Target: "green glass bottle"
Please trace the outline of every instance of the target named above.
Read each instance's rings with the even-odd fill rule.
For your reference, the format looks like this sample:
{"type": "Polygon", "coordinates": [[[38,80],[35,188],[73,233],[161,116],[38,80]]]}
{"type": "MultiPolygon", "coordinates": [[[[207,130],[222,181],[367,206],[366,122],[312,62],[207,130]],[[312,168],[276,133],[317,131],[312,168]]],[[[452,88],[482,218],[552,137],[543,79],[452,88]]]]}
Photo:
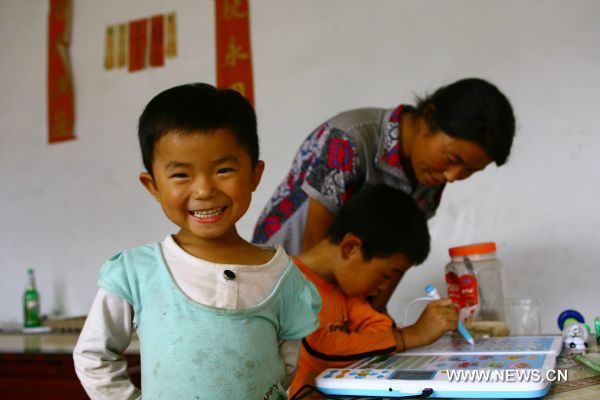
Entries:
{"type": "Polygon", "coordinates": [[[29,282],[26,288],[23,299],[24,313],[24,327],[28,328],[31,327],[38,327],[41,325],[40,312],[40,307],[39,294],[35,286],[35,280],[34,273],[33,269],[29,269],[28,272],[29,278],[29,282]]]}

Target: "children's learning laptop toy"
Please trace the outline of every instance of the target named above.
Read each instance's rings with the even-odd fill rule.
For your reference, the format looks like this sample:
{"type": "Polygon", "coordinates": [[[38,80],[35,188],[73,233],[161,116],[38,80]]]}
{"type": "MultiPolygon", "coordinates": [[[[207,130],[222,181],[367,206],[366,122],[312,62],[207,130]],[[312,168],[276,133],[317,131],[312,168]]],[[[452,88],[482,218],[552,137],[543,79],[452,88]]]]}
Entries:
{"type": "Polygon", "coordinates": [[[536,398],[545,395],[560,372],[554,370],[561,343],[559,336],[538,336],[534,337],[503,337],[484,339],[477,339],[474,347],[468,344],[463,349],[463,343],[446,337],[430,346],[422,348],[423,354],[417,349],[398,354],[373,356],[362,360],[346,368],[331,368],[326,370],[316,378],[316,387],[325,394],[335,395],[383,397],[397,397],[416,396],[431,392],[428,398],[536,398]]]}

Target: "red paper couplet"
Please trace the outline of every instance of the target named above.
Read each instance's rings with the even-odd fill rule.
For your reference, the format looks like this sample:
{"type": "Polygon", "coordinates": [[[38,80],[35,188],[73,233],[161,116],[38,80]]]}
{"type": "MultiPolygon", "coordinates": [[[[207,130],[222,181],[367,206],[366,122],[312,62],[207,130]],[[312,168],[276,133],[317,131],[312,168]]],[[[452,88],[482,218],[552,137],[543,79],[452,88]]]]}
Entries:
{"type": "Polygon", "coordinates": [[[216,53],[217,86],[231,88],[238,91],[254,104],[253,91],[252,62],[250,42],[249,13],[248,0],[215,0],[216,29],[216,53]]]}
{"type": "Polygon", "coordinates": [[[151,35],[150,58],[150,66],[156,67],[159,66],[163,66],[165,62],[164,43],[164,15],[159,15],[151,18],[151,35]]]}
{"type": "Polygon", "coordinates": [[[129,22],[129,64],[128,71],[132,72],[144,69],[146,67],[147,45],[147,33],[148,19],[141,19],[139,20],[129,22]]]}
{"type": "Polygon", "coordinates": [[[48,143],[54,143],[74,139],[74,96],[69,54],[70,38],[70,21],[72,4],[70,0],[50,0],[48,31],[48,74],[47,78],[48,114],[48,143]]]}

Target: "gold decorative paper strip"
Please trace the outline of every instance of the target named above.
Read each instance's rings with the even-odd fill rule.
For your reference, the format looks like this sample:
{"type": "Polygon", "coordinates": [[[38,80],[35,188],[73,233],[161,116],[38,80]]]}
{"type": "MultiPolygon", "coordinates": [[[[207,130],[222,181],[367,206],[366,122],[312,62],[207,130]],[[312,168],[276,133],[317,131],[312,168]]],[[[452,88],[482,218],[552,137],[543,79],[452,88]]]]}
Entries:
{"type": "Polygon", "coordinates": [[[108,70],[112,69],[114,66],[114,53],[115,45],[114,47],[115,35],[115,26],[109,26],[106,28],[105,43],[105,51],[104,64],[104,68],[108,70]]]}
{"type": "Polygon", "coordinates": [[[117,27],[117,67],[120,68],[125,67],[127,62],[126,55],[127,49],[126,45],[127,41],[127,24],[119,24],[117,27]]]}
{"type": "Polygon", "coordinates": [[[165,55],[168,58],[173,58],[177,56],[177,21],[176,14],[177,13],[173,12],[166,15],[165,24],[166,22],[165,36],[166,38],[165,55]]]}

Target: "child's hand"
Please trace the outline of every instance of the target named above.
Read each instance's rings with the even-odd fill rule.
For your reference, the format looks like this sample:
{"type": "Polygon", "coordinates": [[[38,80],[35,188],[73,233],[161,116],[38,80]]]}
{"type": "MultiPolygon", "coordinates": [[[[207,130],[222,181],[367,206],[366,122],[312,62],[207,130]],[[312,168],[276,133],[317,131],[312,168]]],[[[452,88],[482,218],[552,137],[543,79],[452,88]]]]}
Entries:
{"type": "Polygon", "coordinates": [[[412,325],[401,329],[401,334],[404,340],[405,349],[423,346],[432,343],[441,337],[445,332],[456,329],[458,320],[458,310],[456,304],[449,299],[441,299],[432,301],[428,304],[417,321],[412,325]]]}

